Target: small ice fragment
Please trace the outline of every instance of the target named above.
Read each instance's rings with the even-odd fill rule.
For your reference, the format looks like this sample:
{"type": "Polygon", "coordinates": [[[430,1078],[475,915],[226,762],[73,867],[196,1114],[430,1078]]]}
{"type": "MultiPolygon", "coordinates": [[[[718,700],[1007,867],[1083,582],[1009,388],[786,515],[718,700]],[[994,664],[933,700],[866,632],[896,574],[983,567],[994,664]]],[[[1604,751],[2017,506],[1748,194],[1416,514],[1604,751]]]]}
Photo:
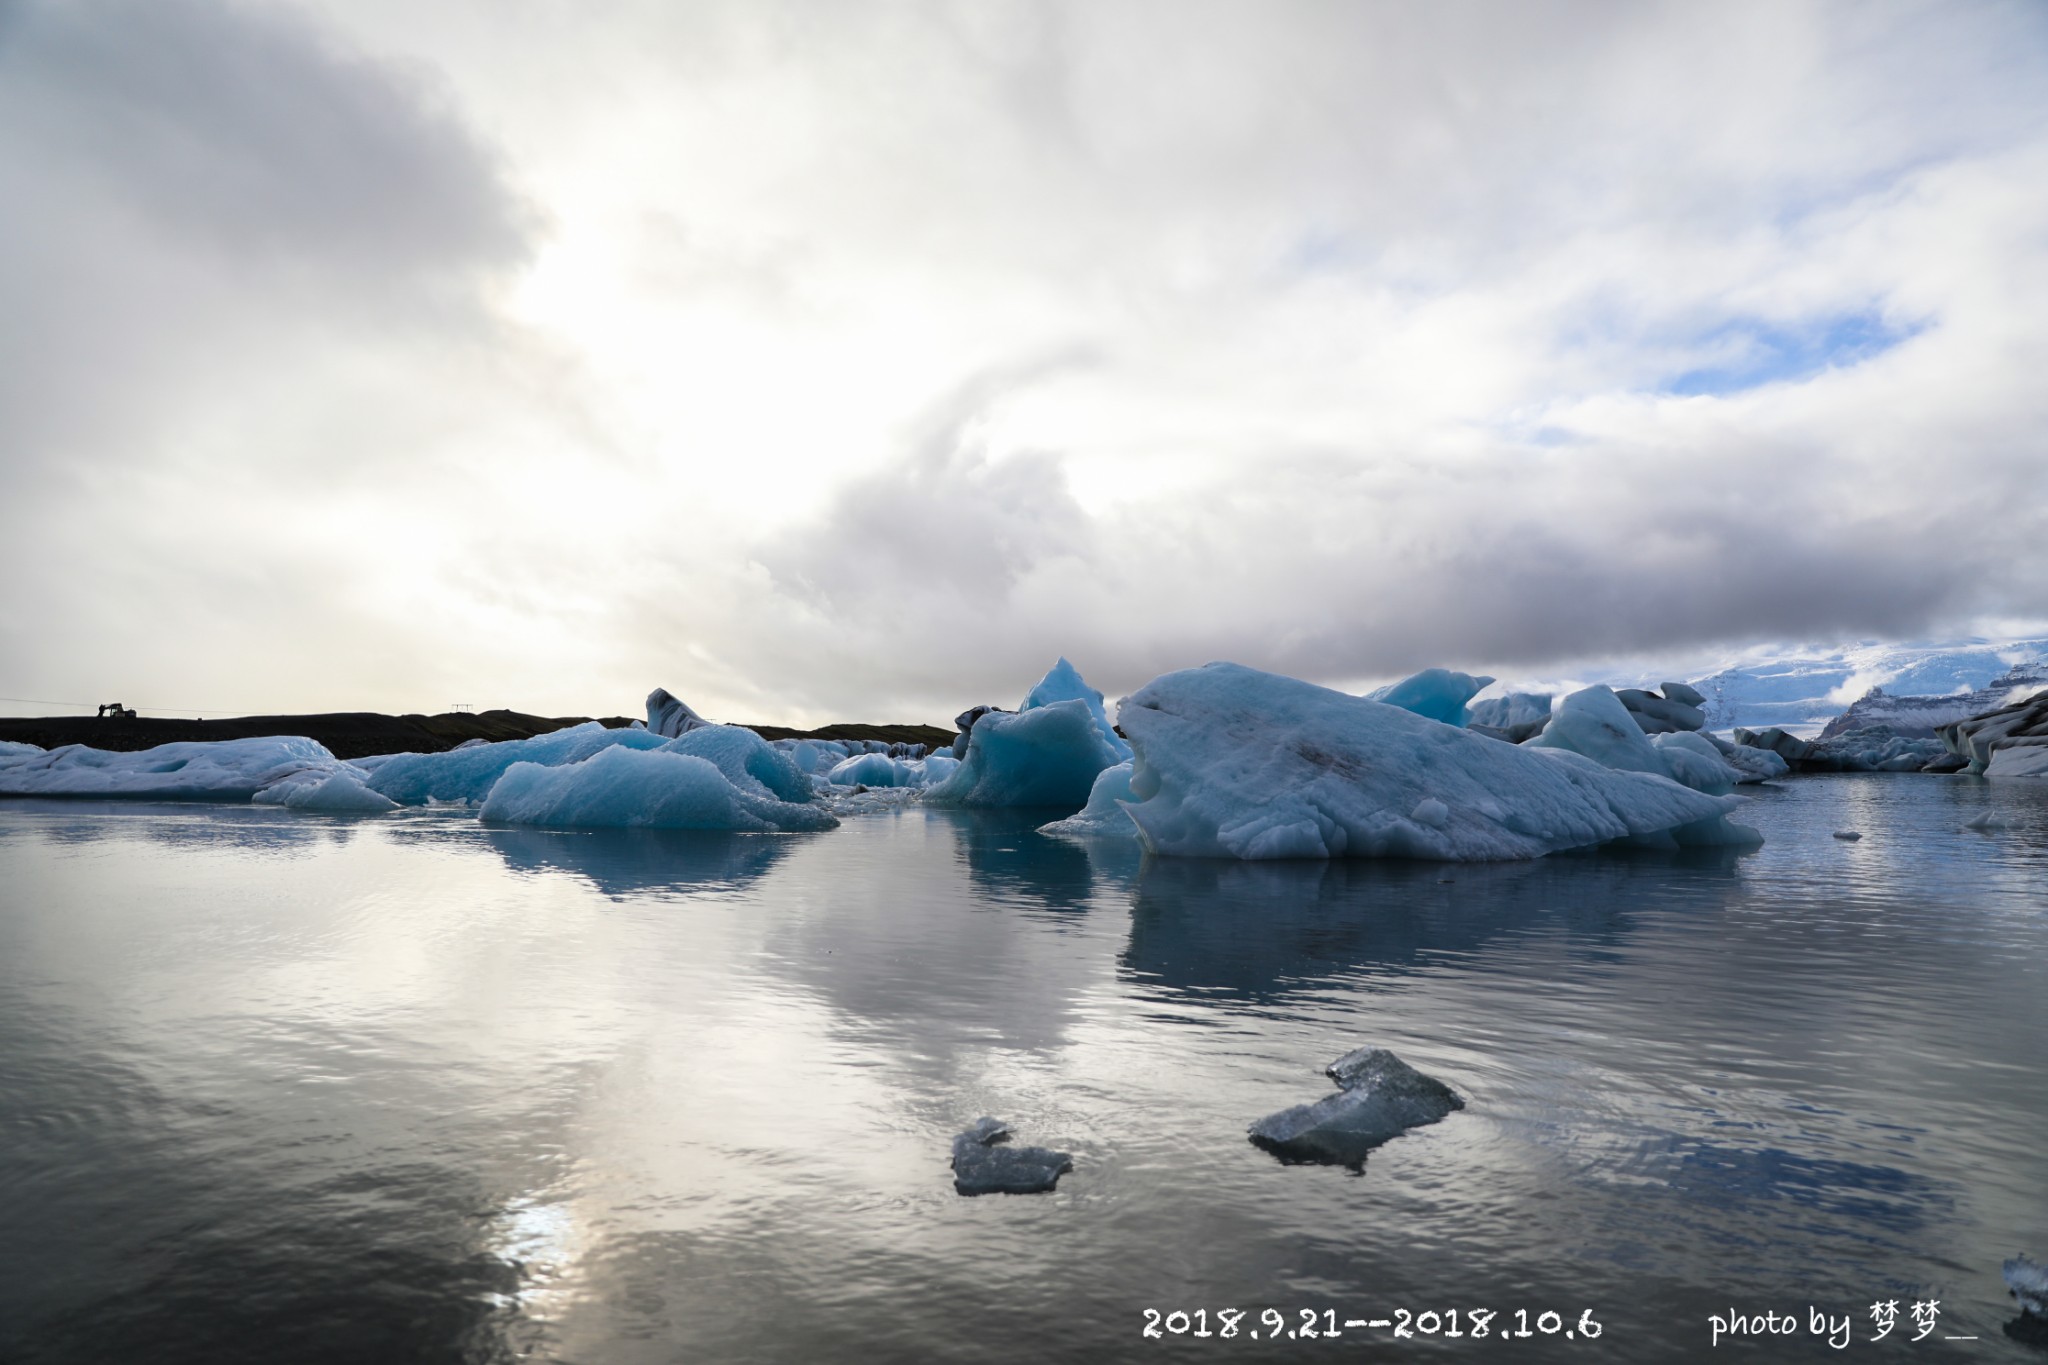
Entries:
{"type": "Polygon", "coordinates": [[[1991,812],[1984,812],[1966,822],[1963,828],[1979,831],[2005,828],[2009,825],[2005,819],[1991,812]]]}
{"type": "Polygon", "coordinates": [[[2002,1265],[2003,1276],[2009,1289],[2026,1314],[2048,1319],[2048,1269],[2023,1253],[2006,1261],[2002,1265]]]}
{"type": "Polygon", "coordinates": [[[1285,1159],[1360,1167],[1371,1150],[1414,1127],[1435,1123],[1465,1105],[1446,1085],[1413,1069],[1388,1050],[1362,1047],[1344,1055],[1325,1070],[1341,1087],[1339,1093],[1266,1116],[1249,1127],[1251,1141],[1285,1159]]]}
{"type": "Polygon", "coordinates": [[[1060,1175],[1072,1170],[1070,1154],[1041,1148],[999,1146],[1010,1136],[1007,1125],[986,1115],[952,1141],[952,1156],[956,1193],[970,1196],[991,1193],[1037,1193],[1054,1189],[1060,1175]]]}
{"type": "Polygon", "coordinates": [[[1415,805],[1410,818],[1417,823],[1441,830],[1448,822],[1449,810],[1445,803],[1433,797],[1426,797],[1415,805]]]}
{"type": "Polygon", "coordinates": [[[1838,830],[1832,834],[1835,839],[1846,841],[1858,841],[1862,836],[1858,831],[1838,830]]]}

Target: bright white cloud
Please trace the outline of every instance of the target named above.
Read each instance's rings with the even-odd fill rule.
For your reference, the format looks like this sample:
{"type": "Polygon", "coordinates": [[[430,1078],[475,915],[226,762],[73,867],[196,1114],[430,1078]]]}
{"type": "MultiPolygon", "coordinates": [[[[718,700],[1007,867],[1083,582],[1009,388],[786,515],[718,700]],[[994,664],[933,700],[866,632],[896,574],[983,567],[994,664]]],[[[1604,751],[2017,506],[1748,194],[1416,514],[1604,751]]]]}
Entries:
{"type": "Polygon", "coordinates": [[[624,710],[658,681],[712,713],[755,719],[926,719],[1015,691],[1062,650],[1115,692],[1167,667],[1227,656],[1337,682],[1441,664],[1567,671],[1574,661],[1790,637],[1925,634],[2042,616],[2048,288],[2048,19],[2033,5],[654,4],[334,4],[321,9],[93,0],[18,7],[0,42],[0,193],[0,275],[26,304],[1,321],[0,465],[9,596],[0,618],[9,690],[255,708],[506,704],[546,711],[624,710]]]}

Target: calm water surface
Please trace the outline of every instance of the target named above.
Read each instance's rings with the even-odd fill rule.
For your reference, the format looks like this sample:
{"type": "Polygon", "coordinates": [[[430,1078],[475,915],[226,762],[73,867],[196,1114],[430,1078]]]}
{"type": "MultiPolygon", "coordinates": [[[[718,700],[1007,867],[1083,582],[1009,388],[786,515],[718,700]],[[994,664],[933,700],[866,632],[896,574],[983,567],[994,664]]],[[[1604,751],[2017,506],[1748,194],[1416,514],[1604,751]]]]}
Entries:
{"type": "Polygon", "coordinates": [[[795,838],[495,831],[455,812],[354,820],[239,807],[0,802],[0,1361],[184,1361],[1661,1360],[1708,1358],[1711,1314],[1798,1312],[1800,1333],[1740,1352],[1752,1359],[1844,1358],[1807,1333],[1808,1309],[1855,1316],[1854,1357],[2048,1361],[2048,1335],[2017,1326],[1998,1263],[2022,1247],[2048,1257],[2048,785],[1906,775],[1803,778],[1761,791],[1748,812],[1770,843],[1746,855],[1572,856],[1507,866],[1146,864],[1128,848],[1072,846],[1030,832],[1042,814],[971,817],[913,809],[795,838]],[[1245,1141],[1250,1119],[1328,1093],[1319,1068],[1359,1044],[1385,1045],[1462,1093],[1467,1109],[1377,1150],[1362,1170],[1282,1164],[1245,1141]],[[1075,1157],[1056,1194],[964,1199],[950,1186],[948,1139],[982,1113],[1075,1157]],[[1336,1339],[1249,1339],[1265,1308],[1371,1320],[1430,1309],[1497,1310],[1488,1339],[1353,1329],[1336,1339]],[[1249,1309],[1235,1339],[1142,1338],[1146,1311],[1249,1309]],[[1603,1324],[1601,1337],[1501,1339],[1517,1309],[1603,1324]],[[1893,1339],[1873,1347],[1868,1304],[1901,1301],[1893,1339]],[[1939,1299],[1935,1331],[1910,1347],[1909,1303],[1939,1299]],[[1962,826],[1986,809],[2012,822],[1986,834],[1962,826]]]}

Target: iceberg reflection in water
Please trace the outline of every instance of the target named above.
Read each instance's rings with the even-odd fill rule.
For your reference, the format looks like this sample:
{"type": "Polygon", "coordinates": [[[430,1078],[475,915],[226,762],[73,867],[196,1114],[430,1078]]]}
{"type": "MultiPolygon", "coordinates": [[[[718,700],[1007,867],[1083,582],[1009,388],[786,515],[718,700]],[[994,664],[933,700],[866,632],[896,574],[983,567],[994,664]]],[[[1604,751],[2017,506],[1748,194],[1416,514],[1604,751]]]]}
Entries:
{"type": "MultiPolygon", "coordinates": [[[[428,808],[368,821],[257,809],[14,801],[0,806],[0,1197],[0,1359],[773,1361],[866,1351],[879,1359],[1212,1359],[1217,1341],[1140,1339],[1144,1309],[1334,1309],[1340,1318],[1403,1308],[1593,1311],[1611,1359],[1698,1359],[1709,1313],[1811,1303],[1842,1315],[1884,1296],[1941,1298],[1941,1333],[1978,1336],[1977,1358],[2033,1360],[1999,1267],[2043,1236],[2047,926],[2038,908],[2048,859],[2048,794],[1970,779],[1838,775],[1763,788],[1743,814],[1768,836],[1760,850],[1570,854],[1516,864],[1146,862],[1130,840],[1060,840],[1035,833],[1046,811],[920,811],[849,817],[829,836],[501,829],[428,808]],[[1375,1147],[1362,1170],[1282,1164],[1245,1141],[1246,1123],[1325,1093],[1329,1058],[1380,1046],[1456,1091],[1465,1109],[1375,1147]],[[951,1138],[990,1113],[1074,1162],[1055,1190],[1027,1198],[961,1199],[949,1165],[951,1138]]],[[[1581,1341],[1519,1340],[1515,1359],[1591,1359],[1581,1341]]],[[[1238,1340],[1232,1359],[1297,1359],[1307,1343],[1238,1340]]]]}

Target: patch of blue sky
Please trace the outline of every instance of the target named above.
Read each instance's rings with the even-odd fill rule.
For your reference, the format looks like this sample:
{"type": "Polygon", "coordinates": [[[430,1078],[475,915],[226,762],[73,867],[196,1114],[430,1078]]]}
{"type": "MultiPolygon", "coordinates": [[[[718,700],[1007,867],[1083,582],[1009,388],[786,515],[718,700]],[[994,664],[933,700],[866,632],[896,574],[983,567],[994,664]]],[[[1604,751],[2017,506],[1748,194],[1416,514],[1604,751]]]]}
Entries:
{"type": "Polygon", "coordinates": [[[1752,318],[1731,320],[1694,335],[1687,348],[1714,357],[1710,362],[1678,374],[1661,388],[1663,392],[1684,396],[1729,394],[1776,383],[1801,381],[1832,369],[1849,368],[1889,351],[1923,330],[1922,325],[1893,323],[1874,310],[1825,316],[1798,323],[1777,323],[1752,318]]]}

